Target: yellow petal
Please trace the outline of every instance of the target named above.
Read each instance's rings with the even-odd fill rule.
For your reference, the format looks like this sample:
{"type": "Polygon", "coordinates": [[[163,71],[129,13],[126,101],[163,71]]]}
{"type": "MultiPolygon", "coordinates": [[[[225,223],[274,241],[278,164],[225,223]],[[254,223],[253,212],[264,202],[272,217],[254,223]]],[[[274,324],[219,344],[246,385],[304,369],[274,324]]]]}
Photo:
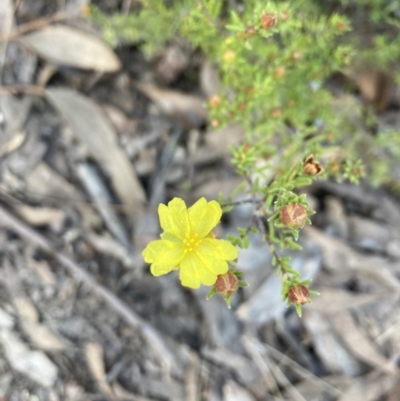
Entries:
{"type": "Polygon", "coordinates": [[[215,275],[219,275],[227,273],[228,269],[228,265],[226,261],[224,260],[214,260],[210,268],[215,275]]]}
{"type": "Polygon", "coordinates": [[[176,237],[169,233],[165,232],[162,232],[164,233],[160,234],[161,239],[170,241],[175,242],[181,243],[182,241],[182,240],[176,237]]]}
{"type": "Polygon", "coordinates": [[[229,242],[225,240],[221,240],[213,239],[205,238],[207,239],[202,240],[197,249],[200,252],[208,255],[208,257],[212,257],[216,259],[227,260],[235,260],[238,256],[238,249],[229,242]]]}
{"type": "Polygon", "coordinates": [[[152,264],[151,263],[150,270],[152,274],[152,275],[157,277],[158,276],[166,274],[172,271],[176,267],[156,262],[152,264]]]}
{"type": "MultiPolygon", "coordinates": [[[[195,252],[197,259],[197,265],[200,272],[199,274],[203,274],[206,270],[208,275],[210,271],[214,277],[214,282],[210,285],[214,284],[217,278],[216,276],[222,274],[226,273],[228,270],[228,266],[227,261],[216,258],[213,254],[209,254],[200,251],[198,246],[195,252]]],[[[206,284],[209,285],[211,284],[206,284]]]]}
{"type": "MultiPolygon", "coordinates": [[[[180,271],[180,275],[179,275],[182,286],[183,286],[196,289],[200,287],[201,283],[198,273],[197,269],[193,267],[191,261],[188,261],[188,263],[182,263],[181,266],[180,271]]],[[[188,259],[185,256],[184,260],[188,259]]]]}
{"type": "Polygon", "coordinates": [[[197,233],[201,239],[207,236],[213,228],[217,225],[221,218],[222,214],[222,210],[218,202],[214,201],[207,202],[205,198],[201,198],[192,206],[188,209],[188,213],[191,231],[191,233],[197,233]]]}
{"type": "MultiPolygon", "coordinates": [[[[213,285],[217,279],[217,275],[214,271],[213,264],[215,261],[196,251],[187,254],[181,263],[181,273],[187,276],[192,275],[204,285],[213,285]]],[[[228,268],[226,264],[226,269],[224,268],[221,269],[224,274],[228,268]]],[[[216,261],[218,263],[222,261],[216,261]]]]}
{"type": "Polygon", "coordinates": [[[157,263],[157,265],[163,265],[167,268],[172,268],[179,265],[183,257],[184,244],[181,241],[180,243],[163,240],[156,240],[150,242],[143,251],[142,255],[146,263],[157,263]]]}
{"type": "Polygon", "coordinates": [[[158,211],[160,219],[160,224],[164,231],[180,239],[184,239],[187,232],[189,232],[190,228],[189,224],[188,213],[185,202],[179,198],[175,198],[169,202],[167,206],[163,204],[159,205],[158,211]]]}

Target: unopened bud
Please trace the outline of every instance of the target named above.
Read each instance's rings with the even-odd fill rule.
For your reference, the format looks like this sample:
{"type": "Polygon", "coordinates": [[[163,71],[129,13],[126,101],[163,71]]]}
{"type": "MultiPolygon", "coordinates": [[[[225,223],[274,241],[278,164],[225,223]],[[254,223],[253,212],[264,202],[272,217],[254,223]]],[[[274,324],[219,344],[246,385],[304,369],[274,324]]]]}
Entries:
{"type": "Polygon", "coordinates": [[[254,26],[252,25],[248,25],[250,26],[247,26],[245,30],[245,34],[246,38],[250,38],[254,36],[255,36],[256,32],[256,30],[254,26]]]}
{"type": "Polygon", "coordinates": [[[319,162],[314,161],[313,156],[314,155],[310,155],[305,161],[303,167],[303,171],[305,174],[314,176],[320,174],[322,171],[323,173],[323,168],[319,162]]]}
{"type": "Polygon", "coordinates": [[[218,119],[215,119],[211,120],[211,126],[215,128],[219,126],[220,125],[220,121],[218,119]]]}
{"type": "Polygon", "coordinates": [[[306,223],[308,218],[306,206],[298,203],[290,203],[284,206],[283,206],[280,212],[280,220],[284,226],[293,229],[299,229],[303,227],[306,223]]]}
{"type": "Polygon", "coordinates": [[[267,29],[268,29],[274,26],[276,23],[277,18],[275,13],[266,13],[261,17],[260,24],[262,28],[267,29]]]}
{"type": "Polygon", "coordinates": [[[247,106],[245,102],[241,102],[240,104],[239,102],[238,109],[241,111],[245,111],[247,107],[247,106]]]}
{"type": "Polygon", "coordinates": [[[284,77],[286,72],[285,67],[283,66],[279,66],[274,70],[274,74],[275,78],[279,79],[284,77]]]}
{"type": "Polygon", "coordinates": [[[219,275],[214,285],[215,290],[223,296],[228,297],[234,294],[237,290],[239,286],[239,280],[236,275],[229,271],[223,275],[219,275]]]}
{"type": "Polygon", "coordinates": [[[297,284],[291,287],[288,292],[288,297],[291,302],[292,303],[296,305],[303,305],[311,302],[309,290],[305,285],[297,284]]]}
{"type": "Polygon", "coordinates": [[[295,51],[291,54],[293,55],[291,56],[293,61],[299,61],[302,57],[301,53],[299,51],[295,51]]]}
{"type": "Polygon", "coordinates": [[[336,27],[338,31],[344,31],[347,27],[347,25],[345,21],[341,20],[337,22],[336,27]]]}
{"type": "Polygon", "coordinates": [[[221,96],[216,95],[212,95],[209,99],[209,104],[211,108],[216,109],[221,105],[222,101],[220,97],[221,96]]]}
{"type": "Polygon", "coordinates": [[[282,113],[282,110],[279,108],[276,108],[272,109],[270,113],[271,117],[276,118],[277,118],[281,117],[282,113]]]}

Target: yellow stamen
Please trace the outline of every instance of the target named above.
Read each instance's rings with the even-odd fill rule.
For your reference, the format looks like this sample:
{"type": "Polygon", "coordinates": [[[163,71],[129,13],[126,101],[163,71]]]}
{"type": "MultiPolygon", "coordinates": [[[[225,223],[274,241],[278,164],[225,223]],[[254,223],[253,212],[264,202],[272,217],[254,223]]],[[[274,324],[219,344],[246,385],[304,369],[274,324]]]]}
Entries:
{"type": "Polygon", "coordinates": [[[185,245],[184,254],[191,252],[195,249],[196,249],[200,242],[201,241],[196,233],[192,234],[187,232],[186,237],[183,241],[184,245],[185,245]]]}

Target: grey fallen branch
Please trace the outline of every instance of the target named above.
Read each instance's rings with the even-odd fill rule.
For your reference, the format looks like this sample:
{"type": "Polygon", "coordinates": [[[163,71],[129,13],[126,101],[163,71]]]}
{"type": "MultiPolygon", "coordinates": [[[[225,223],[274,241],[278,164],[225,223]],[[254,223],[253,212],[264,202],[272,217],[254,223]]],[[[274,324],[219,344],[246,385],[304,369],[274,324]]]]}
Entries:
{"type": "Polygon", "coordinates": [[[143,335],[152,346],[157,353],[160,360],[165,368],[173,374],[180,377],[182,376],[182,367],[163,341],[161,334],[129,308],[125,303],[109,290],[101,285],[88,273],[84,270],[70,257],[54,249],[50,242],[44,237],[9,213],[7,210],[0,206],[0,224],[7,227],[31,243],[37,245],[43,250],[51,255],[75,277],[89,287],[113,309],[132,327],[141,331],[143,335]]]}

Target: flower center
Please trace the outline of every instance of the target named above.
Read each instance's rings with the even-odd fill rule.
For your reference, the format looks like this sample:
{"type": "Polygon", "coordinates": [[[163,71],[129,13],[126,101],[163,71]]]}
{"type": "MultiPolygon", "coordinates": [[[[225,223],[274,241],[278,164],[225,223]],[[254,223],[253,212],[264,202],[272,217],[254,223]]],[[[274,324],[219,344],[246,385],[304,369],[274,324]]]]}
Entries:
{"type": "Polygon", "coordinates": [[[192,252],[199,244],[201,240],[198,235],[199,234],[194,233],[194,234],[187,233],[183,242],[185,246],[184,253],[185,254],[189,252],[192,252]]]}

